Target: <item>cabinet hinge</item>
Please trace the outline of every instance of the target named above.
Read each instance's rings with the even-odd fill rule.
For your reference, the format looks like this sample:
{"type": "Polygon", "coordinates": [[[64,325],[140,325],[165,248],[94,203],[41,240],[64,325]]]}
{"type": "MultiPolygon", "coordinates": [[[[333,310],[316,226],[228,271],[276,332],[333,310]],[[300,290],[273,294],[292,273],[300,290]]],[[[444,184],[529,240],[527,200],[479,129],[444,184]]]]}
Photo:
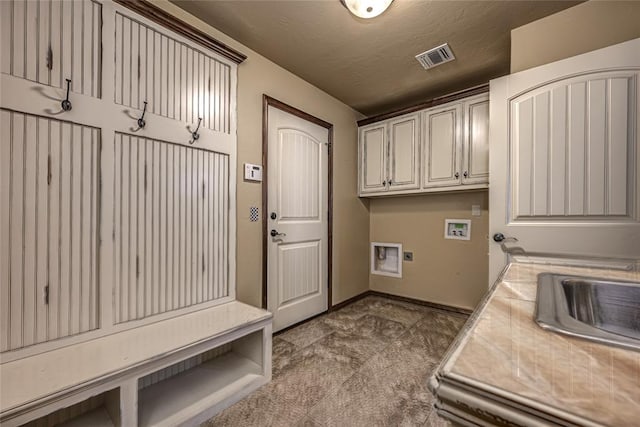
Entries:
{"type": "Polygon", "coordinates": [[[44,289],[44,301],[45,305],[48,305],[49,303],[49,285],[48,282],[44,289]]]}
{"type": "Polygon", "coordinates": [[[205,271],[205,257],[203,253],[202,255],[202,271],[203,275],[205,271]]]}
{"type": "Polygon", "coordinates": [[[140,278],[139,277],[139,272],[140,274],[139,267],[139,257],[137,254],[136,259],[136,279],[140,278]]]}
{"type": "Polygon", "coordinates": [[[145,162],[144,169],[144,176],[143,187],[145,194],[147,190],[147,165],[145,162]]]}
{"type": "Polygon", "coordinates": [[[137,75],[138,81],[140,80],[141,76],[141,60],[140,55],[138,55],[137,62],[137,75]]]}
{"type": "Polygon", "coordinates": [[[202,198],[204,201],[205,197],[205,191],[206,185],[205,187],[205,183],[203,180],[202,185],[202,198]]]}

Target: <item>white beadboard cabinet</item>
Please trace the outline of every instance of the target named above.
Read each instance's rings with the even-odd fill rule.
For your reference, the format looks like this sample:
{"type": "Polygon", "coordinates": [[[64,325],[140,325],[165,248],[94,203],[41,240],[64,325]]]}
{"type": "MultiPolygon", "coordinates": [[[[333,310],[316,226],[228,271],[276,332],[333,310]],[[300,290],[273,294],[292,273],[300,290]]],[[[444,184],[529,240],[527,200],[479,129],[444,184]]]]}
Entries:
{"type": "Polygon", "coordinates": [[[237,68],[245,56],[182,24],[149,2],[108,1],[4,0],[0,4],[0,263],[0,423],[8,426],[34,422],[41,426],[80,416],[72,423],[108,412],[116,425],[157,425],[203,420],[271,379],[271,314],[235,301],[237,119],[236,114],[237,68]],[[175,397],[171,418],[160,398],[148,390],[171,389],[198,369],[208,372],[191,385],[205,393],[195,401],[175,397]],[[152,374],[161,385],[147,383],[145,393],[133,385],[152,374]],[[145,413],[138,413],[137,400],[144,401],[145,413]],[[120,400],[120,410],[112,411],[112,400],[120,400]],[[72,108],[64,109],[61,101],[68,97],[72,108]],[[144,114],[144,127],[137,124],[144,114]]]}
{"type": "Polygon", "coordinates": [[[401,116],[362,126],[359,130],[359,196],[364,197],[386,196],[460,190],[486,189],[488,185],[489,115],[489,94],[480,94],[401,116]]]}

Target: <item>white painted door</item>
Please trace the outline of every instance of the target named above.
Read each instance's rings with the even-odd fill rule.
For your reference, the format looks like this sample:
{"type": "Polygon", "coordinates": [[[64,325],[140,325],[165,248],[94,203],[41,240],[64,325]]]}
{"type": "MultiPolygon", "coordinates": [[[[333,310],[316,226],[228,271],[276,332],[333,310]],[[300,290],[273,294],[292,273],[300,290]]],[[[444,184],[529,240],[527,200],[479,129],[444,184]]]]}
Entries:
{"type": "Polygon", "coordinates": [[[389,167],[388,182],[390,190],[406,190],[419,188],[419,114],[412,114],[389,121],[389,167]]]}
{"type": "MultiPolygon", "coordinates": [[[[491,82],[490,219],[490,234],[500,233],[519,240],[505,245],[522,247],[528,253],[567,254],[600,257],[632,258],[640,256],[640,152],[638,142],[640,131],[639,103],[640,93],[640,39],[631,41],[511,75],[491,82]]],[[[505,265],[506,258],[498,243],[490,242],[490,285],[505,265]]]]}
{"type": "Polygon", "coordinates": [[[463,102],[464,120],[463,166],[462,181],[463,184],[487,184],[489,179],[489,97],[485,94],[463,102]]]}
{"type": "Polygon", "coordinates": [[[276,331],[327,310],[328,258],[328,130],[317,125],[273,107],[268,108],[268,230],[270,234],[279,233],[274,236],[268,236],[268,308],[274,315],[273,327],[276,331]]]}
{"type": "Polygon", "coordinates": [[[361,128],[359,132],[359,139],[360,175],[359,179],[360,187],[360,194],[364,194],[385,191],[387,187],[387,122],[378,123],[361,128]]]}
{"type": "Polygon", "coordinates": [[[449,186],[460,184],[461,140],[462,110],[461,103],[456,103],[423,112],[422,120],[424,129],[423,149],[424,156],[423,187],[429,187],[449,186]]]}

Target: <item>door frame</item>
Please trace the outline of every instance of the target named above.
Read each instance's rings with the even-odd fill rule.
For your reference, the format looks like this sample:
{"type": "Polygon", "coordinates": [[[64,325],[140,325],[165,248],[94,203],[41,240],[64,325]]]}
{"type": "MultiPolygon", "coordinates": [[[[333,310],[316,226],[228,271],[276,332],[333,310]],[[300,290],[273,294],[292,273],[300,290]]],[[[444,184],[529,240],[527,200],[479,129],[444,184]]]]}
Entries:
{"type": "Polygon", "coordinates": [[[262,186],[262,235],[263,239],[262,252],[262,308],[267,310],[268,293],[268,245],[269,241],[268,226],[268,137],[269,133],[268,122],[268,108],[273,107],[327,129],[328,133],[328,177],[328,213],[327,270],[327,296],[328,300],[327,311],[332,309],[332,266],[333,238],[332,234],[333,226],[333,124],[312,115],[285,103],[266,94],[263,94],[262,152],[263,175],[262,186]]]}

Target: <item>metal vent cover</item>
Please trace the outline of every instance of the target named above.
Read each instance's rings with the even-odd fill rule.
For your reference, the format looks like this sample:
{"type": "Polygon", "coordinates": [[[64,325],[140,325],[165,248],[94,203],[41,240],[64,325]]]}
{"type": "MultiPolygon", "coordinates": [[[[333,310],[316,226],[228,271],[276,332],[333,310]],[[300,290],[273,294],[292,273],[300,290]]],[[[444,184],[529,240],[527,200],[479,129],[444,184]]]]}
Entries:
{"type": "Polygon", "coordinates": [[[426,51],[415,56],[419,63],[426,69],[432,68],[438,65],[451,61],[455,59],[455,57],[448,44],[446,43],[426,51]]]}

